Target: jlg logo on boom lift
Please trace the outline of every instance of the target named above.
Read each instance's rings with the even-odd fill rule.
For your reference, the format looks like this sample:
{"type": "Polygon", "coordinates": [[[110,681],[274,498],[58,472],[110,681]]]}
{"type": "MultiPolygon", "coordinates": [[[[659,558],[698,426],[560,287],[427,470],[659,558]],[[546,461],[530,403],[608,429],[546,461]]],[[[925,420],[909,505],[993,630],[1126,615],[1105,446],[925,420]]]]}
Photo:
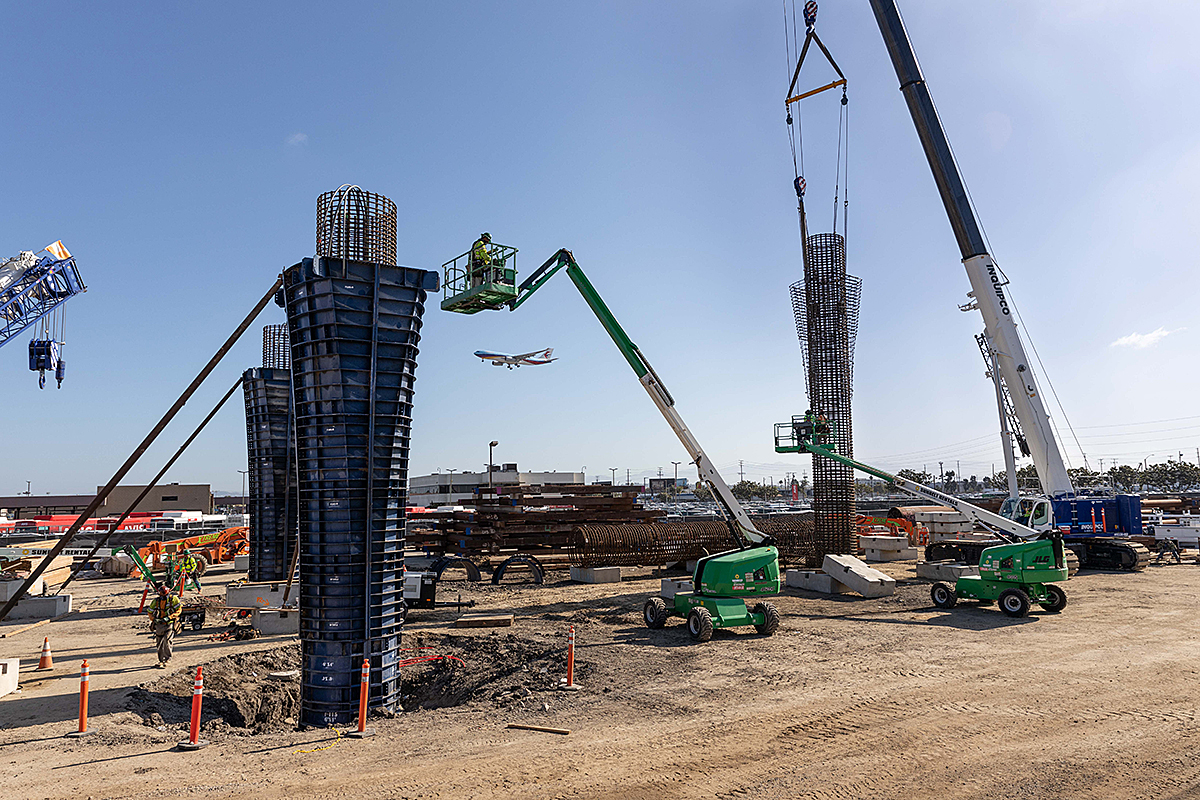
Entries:
{"type": "Polygon", "coordinates": [[[992,282],[994,291],[997,297],[1003,314],[1009,315],[1010,313],[1006,299],[1001,287],[1002,285],[994,265],[989,264],[987,269],[992,282]]]}

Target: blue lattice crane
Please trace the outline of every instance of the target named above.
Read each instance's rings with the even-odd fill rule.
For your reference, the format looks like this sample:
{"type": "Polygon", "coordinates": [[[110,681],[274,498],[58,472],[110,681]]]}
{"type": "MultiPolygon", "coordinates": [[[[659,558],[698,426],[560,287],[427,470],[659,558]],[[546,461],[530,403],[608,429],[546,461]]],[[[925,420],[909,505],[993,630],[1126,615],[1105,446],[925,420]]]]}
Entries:
{"type": "Polygon", "coordinates": [[[62,357],[62,349],[65,343],[65,319],[62,306],[69,298],[86,290],[74,259],[59,240],[42,250],[43,255],[24,250],[17,256],[0,262],[0,348],[28,329],[33,329],[34,338],[29,342],[29,368],[39,373],[39,386],[44,388],[46,371],[51,371],[60,386],[65,374],[65,361],[62,357]]]}

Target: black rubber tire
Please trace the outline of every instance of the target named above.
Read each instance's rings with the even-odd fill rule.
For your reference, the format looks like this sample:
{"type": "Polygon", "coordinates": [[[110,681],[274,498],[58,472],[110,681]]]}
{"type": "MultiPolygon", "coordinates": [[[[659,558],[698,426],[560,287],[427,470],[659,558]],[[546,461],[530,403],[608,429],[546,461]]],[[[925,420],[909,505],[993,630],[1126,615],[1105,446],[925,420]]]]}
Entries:
{"type": "Polygon", "coordinates": [[[687,617],[687,626],[689,634],[695,641],[706,642],[710,640],[713,634],[713,624],[711,614],[707,609],[701,606],[697,606],[692,608],[687,617]]]}
{"type": "Polygon", "coordinates": [[[646,602],[643,609],[643,618],[648,627],[652,629],[660,629],[664,627],[669,616],[669,612],[665,601],[660,597],[651,597],[646,602]]]}
{"type": "Polygon", "coordinates": [[[197,564],[196,573],[197,578],[205,575],[210,565],[207,556],[199,553],[193,553],[193,556],[197,564]]]}
{"type": "Polygon", "coordinates": [[[192,620],[190,626],[192,631],[196,632],[200,631],[203,627],[203,621],[198,618],[192,620]]]}
{"type": "Polygon", "coordinates": [[[454,556],[443,556],[431,564],[431,569],[435,574],[437,580],[441,580],[446,569],[460,567],[466,570],[467,580],[471,582],[478,582],[482,579],[478,565],[468,559],[454,556]]]}
{"type": "Polygon", "coordinates": [[[1064,590],[1060,587],[1056,585],[1051,584],[1046,586],[1047,593],[1052,597],[1051,602],[1041,603],[1042,608],[1049,612],[1054,613],[1059,612],[1065,608],[1067,604],[1067,597],[1064,590]]]}
{"type": "Polygon", "coordinates": [[[930,592],[931,599],[935,606],[941,609],[953,609],[957,604],[958,599],[955,592],[954,588],[943,582],[937,582],[932,585],[930,592]]]}
{"type": "Polygon", "coordinates": [[[776,633],[780,625],[780,615],[773,603],[767,602],[760,602],[753,607],[752,611],[756,614],[763,614],[764,618],[763,624],[754,626],[758,633],[766,636],[770,636],[776,633]]]}
{"type": "Polygon", "coordinates": [[[508,568],[515,564],[525,564],[529,566],[533,577],[532,583],[540,585],[544,583],[544,571],[540,564],[534,556],[526,554],[517,554],[512,556],[499,565],[493,572],[491,582],[495,585],[499,584],[508,568]]]}
{"type": "Polygon", "coordinates": [[[1001,610],[1008,616],[1014,618],[1022,618],[1028,615],[1030,603],[1028,595],[1021,589],[1007,589],[1000,594],[998,600],[1001,610]]]}

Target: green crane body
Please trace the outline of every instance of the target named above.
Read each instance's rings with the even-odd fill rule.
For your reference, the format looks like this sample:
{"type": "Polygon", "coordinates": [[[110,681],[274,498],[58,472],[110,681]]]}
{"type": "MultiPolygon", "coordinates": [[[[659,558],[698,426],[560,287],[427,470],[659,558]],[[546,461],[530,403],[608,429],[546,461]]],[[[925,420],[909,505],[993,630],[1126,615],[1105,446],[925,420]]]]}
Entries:
{"type": "Polygon", "coordinates": [[[987,604],[998,601],[1003,612],[1014,617],[1024,617],[1033,602],[1050,611],[1059,611],[1066,605],[1066,594],[1054,582],[1067,580],[1068,574],[1061,535],[1054,534],[1041,538],[1038,532],[972,505],[950,495],[859,462],[837,452],[834,427],[830,422],[827,433],[818,434],[811,418],[797,416],[789,423],[777,423],[775,427],[775,452],[805,452],[832,460],[878,478],[915,495],[957,509],[972,519],[997,530],[1002,537],[1025,539],[988,548],[982,551],[978,576],[959,577],[954,586],[939,582],[931,587],[931,599],[939,608],[952,609],[960,598],[987,604]]]}
{"type": "MultiPolygon", "coordinates": [[[[714,629],[753,625],[761,634],[772,635],[779,626],[779,614],[770,602],[758,602],[750,609],[744,599],[778,594],[781,588],[778,551],[764,534],[756,529],[674,408],[674,400],[637,346],[632,342],[569,251],[561,248],[516,289],[473,287],[455,271],[457,260],[446,263],[446,296],[441,303],[442,310],[471,314],[482,310],[517,309],[562,268],[616,345],[697,466],[702,480],[711,486],[735,537],[747,546],[698,559],[693,575],[692,590],[675,593],[669,606],[662,597],[651,597],[644,606],[644,619],[651,628],[662,628],[669,616],[685,617],[690,636],[702,642],[710,638],[714,629]]],[[[515,260],[516,249],[494,244],[502,249],[515,260]]]]}

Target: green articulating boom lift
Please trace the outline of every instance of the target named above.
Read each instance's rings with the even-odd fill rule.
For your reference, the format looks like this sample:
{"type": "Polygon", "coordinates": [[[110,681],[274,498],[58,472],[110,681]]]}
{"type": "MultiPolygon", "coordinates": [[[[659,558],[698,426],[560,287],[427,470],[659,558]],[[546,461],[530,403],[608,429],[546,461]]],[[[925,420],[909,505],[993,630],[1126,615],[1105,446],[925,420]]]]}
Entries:
{"type": "Polygon", "coordinates": [[[1067,603],[1066,593],[1053,582],[1068,580],[1062,536],[1057,531],[1039,532],[1012,520],[987,511],[953,496],[851,459],[836,452],[834,423],[815,422],[811,415],[793,417],[792,422],[775,424],[775,451],[782,453],[804,452],[830,459],[883,480],[900,489],[927,500],[954,508],[972,521],[990,530],[1008,543],[983,549],[979,564],[980,576],[963,576],[952,586],[938,581],[931,588],[931,599],[938,608],[952,609],[959,599],[971,599],[985,606],[998,601],[1002,611],[1010,617],[1025,617],[1033,602],[1052,612],[1061,611],[1067,603]]]}
{"type": "MultiPolygon", "coordinates": [[[[661,597],[651,597],[644,606],[644,619],[650,628],[662,628],[671,616],[685,617],[689,634],[697,641],[709,641],[714,629],[753,625],[760,634],[773,635],[779,627],[779,613],[772,603],[760,600],[750,609],[745,599],[779,594],[780,586],[778,551],[768,536],[758,531],[674,407],[675,401],[638,347],[631,341],[568,250],[562,248],[518,287],[514,277],[500,285],[488,280],[486,289],[468,270],[451,261],[446,265],[444,310],[467,314],[507,307],[514,311],[562,268],[615,343],[697,467],[700,479],[709,486],[740,548],[699,558],[693,574],[693,590],[674,594],[669,603],[661,597]],[[485,292],[497,297],[492,301],[481,297],[485,292]]],[[[516,249],[502,245],[491,245],[502,250],[505,260],[515,259],[516,249]]]]}

